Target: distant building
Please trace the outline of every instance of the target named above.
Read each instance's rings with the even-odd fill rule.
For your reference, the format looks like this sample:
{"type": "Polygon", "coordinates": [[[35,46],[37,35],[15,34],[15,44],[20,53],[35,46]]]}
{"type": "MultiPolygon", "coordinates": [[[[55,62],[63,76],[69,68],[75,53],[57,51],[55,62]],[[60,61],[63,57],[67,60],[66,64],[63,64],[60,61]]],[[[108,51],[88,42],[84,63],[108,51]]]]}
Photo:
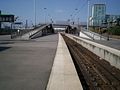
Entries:
{"type": "Polygon", "coordinates": [[[106,15],[105,20],[108,22],[113,22],[117,21],[118,18],[120,18],[120,15],[106,15]]]}
{"type": "Polygon", "coordinates": [[[102,25],[102,21],[105,19],[106,11],[106,5],[104,4],[94,4],[92,7],[92,15],[89,19],[89,24],[92,26],[101,26],[102,25]]]}

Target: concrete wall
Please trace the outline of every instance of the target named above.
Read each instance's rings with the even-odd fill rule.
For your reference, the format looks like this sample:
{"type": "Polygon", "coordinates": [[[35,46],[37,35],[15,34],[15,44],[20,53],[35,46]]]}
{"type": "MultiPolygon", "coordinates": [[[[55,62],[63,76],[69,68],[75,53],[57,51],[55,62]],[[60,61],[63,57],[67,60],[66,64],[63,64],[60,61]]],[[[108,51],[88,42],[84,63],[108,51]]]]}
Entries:
{"type": "Polygon", "coordinates": [[[102,45],[88,40],[77,37],[69,34],[65,35],[76,41],[84,47],[91,51],[100,57],[108,61],[111,65],[115,66],[115,67],[120,69],[120,50],[115,49],[102,45]]]}

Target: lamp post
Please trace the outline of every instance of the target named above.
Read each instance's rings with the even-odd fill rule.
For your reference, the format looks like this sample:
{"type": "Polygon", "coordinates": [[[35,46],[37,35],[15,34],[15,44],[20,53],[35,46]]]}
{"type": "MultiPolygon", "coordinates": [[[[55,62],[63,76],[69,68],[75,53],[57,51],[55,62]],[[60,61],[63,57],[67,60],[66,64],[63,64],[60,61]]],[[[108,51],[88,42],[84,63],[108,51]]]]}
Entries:
{"type": "Polygon", "coordinates": [[[36,0],[34,0],[34,25],[36,28],[36,0]]]}
{"type": "Polygon", "coordinates": [[[77,17],[76,17],[78,9],[77,8],[75,9],[76,13],[74,19],[75,17],[76,25],[77,23],[77,17]]]}
{"type": "MultiPolygon", "coordinates": [[[[0,23],[0,30],[1,28],[1,21],[0,23]]],[[[1,14],[1,9],[0,11],[0,16],[1,14]]]]}
{"type": "Polygon", "coordinates": [[[79,25],[80,23],[79,22],[80,18],[78,18],[78,28],[79,30],[79,25]]]}
{"type": "Polygon", "coordinates": [[[45,12],[45,25],[46,23],[46,9],[48,8],[44,8],[45,12]]]}
{"type": "Polygon", "coordinates": [[[73,9],[75,10],[73,14],[70,15],[71,19],[71,21],[73,25],[74,27],[74,25],[77,21],[75,15],[76,17],[78,9],[77,8],[73,9]]]}
{"type": "Polygon", "coordinates": [[[52,17],[50,20],[52,25],[54,23],[52,17]]]}
{"type": "Polygon", "coordinates": [[[50,23],[49,21],[47,22],[52,24],[53,22],[53,21],[52,17],[49,13],[48,16],[48,20],[50,20],[50,23]]]}
{"type": "MultiPolygon", "coordinates": [[[[70,19],[71,23],[72,23],[73,19],[72,18],[72,13],[70,16],[71,21],[70,19]]],[[[70,25],[71,25],[71,24],[70,23],[70,25]]]]}
{"type": "Polygon", "coordinates": [[[88,0],[88,11],[87,22],[87,32],[89,29],[89,12],[90,4],[90,0],[88,0]]]}

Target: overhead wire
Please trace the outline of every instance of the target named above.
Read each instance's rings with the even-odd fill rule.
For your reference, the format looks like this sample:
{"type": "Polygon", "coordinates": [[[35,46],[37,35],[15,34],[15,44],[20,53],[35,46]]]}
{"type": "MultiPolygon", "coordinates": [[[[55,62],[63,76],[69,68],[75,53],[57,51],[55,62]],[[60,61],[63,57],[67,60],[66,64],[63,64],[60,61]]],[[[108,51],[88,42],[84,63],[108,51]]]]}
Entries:
{"type": "Polygon", "coordinates": [[[84,8],[87,4],[86,3],[89,1],[87,0],[85,2],[85,3],[84,2],[80,8],[82,9],[79,9],[78,9],[76,13],[73,15],[75,16],[81,12],[81,10],[85,9],[84,8]]]}

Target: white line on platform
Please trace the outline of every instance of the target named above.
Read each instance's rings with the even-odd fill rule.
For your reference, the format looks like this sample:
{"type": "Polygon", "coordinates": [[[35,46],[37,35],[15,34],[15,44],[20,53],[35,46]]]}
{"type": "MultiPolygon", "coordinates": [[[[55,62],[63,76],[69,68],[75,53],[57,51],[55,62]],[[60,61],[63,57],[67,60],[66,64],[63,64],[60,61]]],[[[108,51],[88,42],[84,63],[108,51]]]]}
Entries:
{"type": "Polygon", "coordinates": [[[67,47],[61,35],[59,33],[59,40],[56,54],[53,65],[51,73],[47,87],[47,90],[83,90],[81,83],[78,76],[74,65],[71,57],[67,47]]]}

